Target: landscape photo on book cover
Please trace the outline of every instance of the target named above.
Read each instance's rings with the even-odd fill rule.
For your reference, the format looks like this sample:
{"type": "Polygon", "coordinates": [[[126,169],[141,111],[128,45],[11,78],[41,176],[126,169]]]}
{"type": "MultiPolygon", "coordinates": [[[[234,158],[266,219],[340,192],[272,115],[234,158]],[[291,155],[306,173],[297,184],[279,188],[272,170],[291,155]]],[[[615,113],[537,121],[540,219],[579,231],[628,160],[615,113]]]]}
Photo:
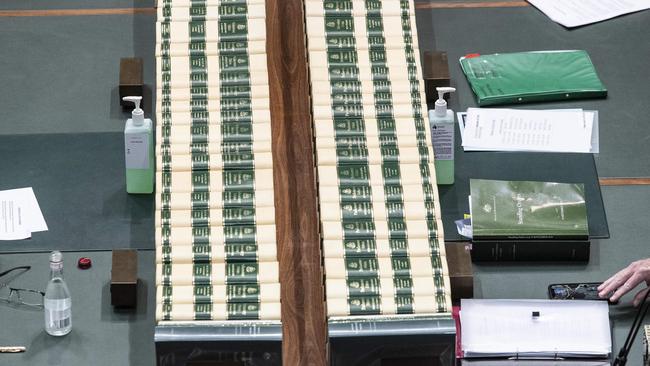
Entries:
{"type": "Polygon", "coordinates": [[[503,239],[563,239],[586,240],[588,236],[588,227],[584,185],[575,183],[536,182],[532,181],[509,181],[470,179],[472,224],[474,240],[503,239]]]}

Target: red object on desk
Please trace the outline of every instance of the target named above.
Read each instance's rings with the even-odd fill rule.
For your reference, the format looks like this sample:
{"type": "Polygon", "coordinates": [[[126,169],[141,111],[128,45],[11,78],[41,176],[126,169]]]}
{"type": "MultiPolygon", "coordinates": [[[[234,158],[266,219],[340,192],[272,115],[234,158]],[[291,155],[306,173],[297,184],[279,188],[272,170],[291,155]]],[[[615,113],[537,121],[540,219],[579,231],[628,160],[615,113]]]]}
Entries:
{"type": "Polygon", "coordinates": [[[80,257],[78,261],[78,268],[83,270],[88,269],[92,266],[92,262],[90,258],[86,257],[80,257]]]}
{"type": "Polygon", "coordinates": [[[462,346],[461,339],[461,333],[460,310],[461,310],[460,306],[452,306],[452,316],[455,322],[456,329],[455,344],[455,350],[456,358],[463,358],[462,346]]]}

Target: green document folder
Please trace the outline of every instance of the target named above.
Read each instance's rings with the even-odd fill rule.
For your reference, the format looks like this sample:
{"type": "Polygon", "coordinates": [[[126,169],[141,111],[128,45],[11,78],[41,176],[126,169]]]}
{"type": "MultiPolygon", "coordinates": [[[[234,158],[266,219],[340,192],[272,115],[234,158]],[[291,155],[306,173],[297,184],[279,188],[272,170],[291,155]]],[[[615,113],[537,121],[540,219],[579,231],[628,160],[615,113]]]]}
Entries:
{"type": "Polygon", "coordinates": [[[588,240],[588,227],[584,188],[583,184],[524,181],[507,181],[471,179],[470,183],[473,236],[474,240],[542,239],[588,240]]]}
{"type": "Polygon", "coordinates": [[[499,54],[485,55],[474,57],[462,57],[459,62],[477,98],[478,105],[482,106],[586,98],[607,97],[607,91],[596,73],[595,69],[586,51],[579,50],[575,51],[545,51],[499,54]]]}

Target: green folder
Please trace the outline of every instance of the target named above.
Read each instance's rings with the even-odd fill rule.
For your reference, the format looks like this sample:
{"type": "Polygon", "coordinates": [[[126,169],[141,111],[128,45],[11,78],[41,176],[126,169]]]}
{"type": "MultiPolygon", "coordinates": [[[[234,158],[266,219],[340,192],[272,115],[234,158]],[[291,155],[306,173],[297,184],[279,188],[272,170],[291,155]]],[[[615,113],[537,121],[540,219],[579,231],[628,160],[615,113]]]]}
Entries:
{"type": "Polygon", "coordinates": [[[598,76],[589,56],[586,51],[578,50],[574,51],[543,51],[485,55],[473,57],[462,57],[459,62],[476,96],[479,106],[590,98],[607,97],[607,91],[598,76]]]}

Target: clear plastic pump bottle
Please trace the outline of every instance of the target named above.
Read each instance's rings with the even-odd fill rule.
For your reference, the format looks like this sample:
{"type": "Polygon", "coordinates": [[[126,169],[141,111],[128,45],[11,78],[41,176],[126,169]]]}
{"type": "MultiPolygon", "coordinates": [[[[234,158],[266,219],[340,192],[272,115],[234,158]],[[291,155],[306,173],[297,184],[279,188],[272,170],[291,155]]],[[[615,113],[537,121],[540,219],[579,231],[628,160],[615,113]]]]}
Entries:
{"type": "Polygon", "coordinates": [[[123,98],[123,100],[135,103],[135,108],[132,112],[132,118],[127,120],[124,131],[125,139],[126,188],[127,193],[136,194],[147,194],[152,193],[154,189],[155,165],[154,158],[153,124],[151,119],[144,118],[144,113],[140,106],[142,96],[128,96],[123,98]]]}
{"type": "Polygon", "coordinates": [[[47,286],[44,299],[45,327],[46,332],[53,336],[62,336],[68,334],[71,330],[72,326],[71,319],[71,297],[67,286],[63,278],[63,265],[61,252],[57,251],[53,251],[50,255],[50,265],[51,273],[50,280],[47,286]]]}
{"type": "Polygon", "coordinates": [[[429,111],[429,117],[431,126],[432,142],[435,160],[434,161],[437,185],[449,185],[454,183],[455,174],[454,165],[454,152],[455,148],[454,143],[454,114],[453,110],[447,108],[447,103],[443,97],[445,93],[455,92],[455,88],[449,87],[437,87],[438,99],[435,103],[435,109],[429,111]]]}

